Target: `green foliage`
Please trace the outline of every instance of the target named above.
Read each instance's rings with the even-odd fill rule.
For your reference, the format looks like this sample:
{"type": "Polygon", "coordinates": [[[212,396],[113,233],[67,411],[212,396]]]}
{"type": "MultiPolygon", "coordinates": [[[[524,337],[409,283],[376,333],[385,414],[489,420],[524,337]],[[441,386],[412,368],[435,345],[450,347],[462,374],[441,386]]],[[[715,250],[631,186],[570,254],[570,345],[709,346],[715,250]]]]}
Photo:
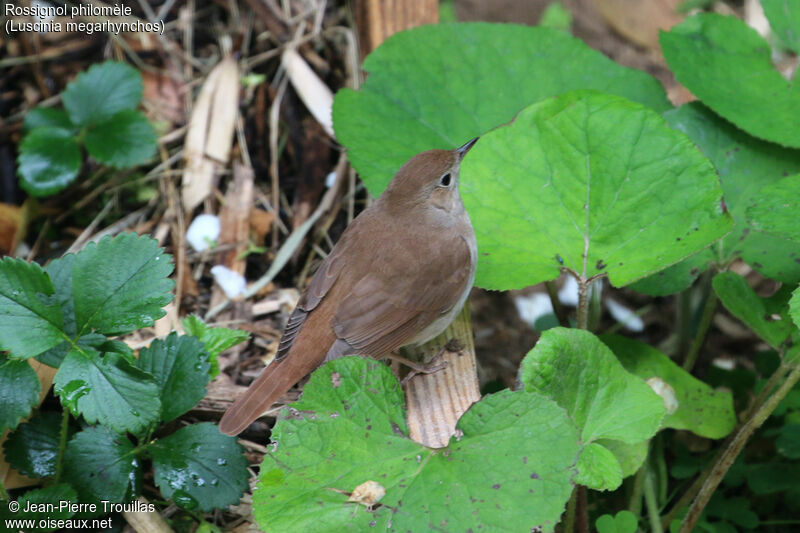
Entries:
{"type": "Polygon", "coordinates": [[[44,126],[34,129],[26,136],[20,145],[20,151],[18,161],[18,171],[22,179],[20,185],[30,194],[37,196],[45,196],[56,193],[64,188],[75,179],[79,171],[82,157],[78,141],[69,130],[57,127],[44,126]]]}
{"type": "Polygon", "coordinates": [[[81,414],[91,425],[98,422],[121,434],[128,431],[137,434],[142,434],[158,420],[161,405],[158,386],[151,375],[138,369],[123,357],[111,352],[104,354],[90,348],[71,350],[61,364],[54,380],[54,388],[64,404],[76,415],[81,414]]]}
{"type": "Polygon", "coordinates": [[[798,223],[797,214],[800,210],[800,174],[783,179],[766,186],[751,200],[751,204],[747,209],[747,219],[751,226],[756,230],[795,241],[800,241],[800,228],[798,223]]]}
{"type": "Polygon", "coordinates": [[[734,315],[741,320],[760,337],[774,348],[779,348],[795,328],[790,319],[786,316],[788,292],[782,290],[769,300],[760,298],[748,285],[745,279],[733,272],[728,271],[718,274],[713,281],[713,288],[723,305],[734,315]]]}
{"type": "Polygon", "coordinates": [[[504,24],[465,23],[424,26],[395,34],[369,56],[362,66],[370,75],[358,91],[343,89],[336,94],[333,115],[337,139],[348,148],[348,157],[373,195],[380,193],[403,163],[416,153],[433,148],[454,148],[511,120],[523,108],[544,98],[575,89],[592,89],[622,96],[662,112],[669,108],[663,89],[656,80],[642,72],[622,67],[563,32],[549,28],[504,24]]]}
{"type": "Polygon", "coordinates": [[[689,287],[696,278],[713,264],[723,268],[739,256],[764,275],[789,283],[800,281],[800,243],[756,231],[745,215],[748,206],[762,188],[780,180],[785,176],[800,172],[800,151],[788,149],[750,137],[699,103],[690,103],[663,115],[670,126],[686,134],[712,163],[719,174],[726,206],[734,219],[734,228],[730,233],[703,251],[676,265],[632,285],[635,290],[654,295],[672,294],[689,287]]]}
{"type": "Polygon", "coordinates": [[[780,43],[797,54],[800,54],[800,4],[793,0],[761,0],[761,4],[768,19],[772,30],[780,43]]]}
{"type": "Polygon", "coordinates": [[[661,422],[661,427],[688,430],[700,436],[713,439],[723,438],[732,431],[736,423],[736,416],[733,407],[733,399],[730,392],[715,390],[681,368],[661,352],[644,343],[616,335],[604,335],[599,338],[610,348],[627,371],[646,380],[655,377],[659,378],[669,385],[674,393],[678,408],[672,413],[668,413],[661,422]]]}
{"type": "Polygon", "coordinates": [[[48,108],[35,108],[26,115],[25,126],[28,133],[21,144],[18,162],[22,187],[33,196],[46,196],[57,193],[67,187],[78,175],[82,159],[80,145],[83,141],[89,154],[99,162],[119,168],[136,166],[150,159],[155,152],[157,139],[154,129],[143,114],[135,110],[142,98],[142,80],[138,71],[124,63],[110,61],[93,66],[70,83],[62,94],[65,111],[48,108]]]}
{"type": "Polygon", "coordinates": [[[210,374],[212,379],[219,374],[218,357],[224,351],[250,338],[250,334],[244,331],[218,327],[210,327],[203,322],[200,318],[195,315],[189,315],[182,320],[182,324],[186,333],[197,338],[203,343],[208,354],[211,367],[210,374]]]}
{"type": "Polygon", "coordinates": [[[41,386],[35,372],[26,361],[11,360],[5,355],[0,352],[0,405],[4,406],[0,412],[0,432],[7,428],[14,429],[22,418],[27,416],[38,402],[41,386]]]}
{"type": "Polygon", "coordinates": [[[100,64],[95,64],[85,72],[78,75],[75,80],[68,85],[62,95],[63,102],[72,122],[82,126],[99,123],[117,114],[118,112],[135,108],[141,99],[143,90],[141,76],[135,69],[126,64],[119,62],[110,61],[100,64]]]}
{"type": "Polygon", "coordinates": [[[787,81],[773,66],[769,46],[751,27],[736,17],[705,13],[692,16],[661,35],[660,42],[666,60],[678,80],[707,105],[720,115],[754,136],[786,146],[800,147],[800,129],[796,128],[795,110],[800,108],[800,92],[797,85],[787,81]]]}
{"type": "Polygon", "coordinates": [[[183,414],[190,409],[205,396],[206,386],[209,380],[209,365],[203,344],[197,338],[189,336],[179,336],[175,331],[164,340],[157,339],[153,341],[150,347],[142,350],[136,363],[137,367],[155,378],[159,391],[158,395],[162,399],[161,412],[161,421],[168,422],[183,414]]]}
{"type": "Polygon", "coordinates": [[[614,516],[608,514],[600,516],[595,522],[595,526],[598,533],[634,533],[637,531],[638,521],[635,515],[631,511],[624,510],[619,512],[614,516]]]}
{"type": "Polygon", "coordinates": [[[580,449],[577,431],[561,408],[539,395],[507,391],[488,396],[473,406],[458,422],[458,433],[444,449],[428,449],[408,439],[402,392],[396,379],[384,364],[359,358],[346,358],[328,363],[316,371],[306,385],[302,399],[285,411],[272,432],[278,446],[264,458],[259,487],[254,494],[255,517],[264,531],[320,531],[394,527],[400,530],[424,530],[430,523],[447,530],[496,530],[512,523],[527,531],[536,526],[551,532],[570,493],[575,460],[580,449]],[[377,482],[386,492],[371,511],[347,500],[350,493],[367,481],[377,482]]]}
{"type": "Polygon", "coordinates": [[[4,316],[0,324],[0,350],[8,351],[11,358],[25,358],[34,356],[61,343],[64,339],[62,332],[63,320],[59,307],[52,297],[54,288],[46,273],[36,264],[29,264],[22,260],[7,257],[0,260],[0,315],[4,316]]]}
{"type": "Polygon", "coordinates": [[[618,97],[588,92],[573,92],[535,104],[520,112],[513,123],[485,135],[466,158],[462,166],[461,191],[476,232],[480,253],[476,285],[492,289],[520,288],[557,277],[563,267],[585,279],[606,273],[614,285],[623,286],[697,252],[728,232],[733,223],[722,207],[722,192],[713,168],[686,137],[664,125],[663,119],[649,109],[618,97]]]}
{"type": "MultiPolygon", "coordinates": [[[[5,458],[12,467],[24,475],[33,478],[43,478],[53,476],[56,472],[57,459],[60,434],[59,425],[60,416],[54,412],[41,412],[29,421],[20,425],[16,431],[12,432],[3,446],[5,458]]],[[[68,432],[71,437],[72,430],[68,432]]]]}
{"type": "MultiPolygon", "coordinates": [[[[49,521],[65,520],[71,517],[74,513],[68,509],[62,509],[62,502],[67,502],[78,503],[78,498],[77,494],[72,487],[65,483],[61,483],[43,488],[36,489],[26,492],[18,501],[21,509],[25,509],[32,505],[52,504],[54,507],[54,511],[23,512],[15,513],[13,517],[20,520],[34,520],[40,526],[39,520],[45,519],[49,521]]],[[[38,527],[28,531],[52,531],[56,529],[55,527],[45,528],[38,527]]]]}
{"type": "Polygon", "coordinates": [[[162,307],[172,300],[173,296],[169,292],[175,283],[167,278],[173,269],[170,259],[153,239],[139,237],[134,234],[122,234],[114,239],[105,238],[96,243],[89,243],[82,252],[76,255],[72,275],[74,311],[79,336],[94,330],[106,335],[117,335],[127,333],[139,328],[152,326],[157,319],[164,315],[162,307]]]}
{"type": "MultiPolygon", "coordinates": [[[[10,434],[4,446],[4,455],[12,466],[30,477],[66,481],[64,499],[73,499],[76,492],[82,502],[127,502],[139,495],[143,459],[152,457],[157,481],[164,497],[173,497],[176,502],[194,498],[203,511],[237,502],[248,483],[248,463],[235,439],[222,434],[211,424],[188,425],[169,435],[158,424],[171,421],[191,409],[203,396],[211,374],[205,342],[217,352],[243,339],[243,335],[220,328],[196,327],[206,339],[171,334],[164,340],[156,339],[136,357],[123,341],[107,338],[151,325],[164,313],[162,306],[170,301],[172,262],[154,240],[128,233],[87,245],[83,251],[54,260],[44,270],[37,265],[9,258],[0,261],[0,346],[10,354],[0,354],[0,423],[13,429],[38,401],[40,383],[25,358],[35,357],[58,368],[54,381],[55,391],[67,413],[42,412],[10,434]],[[75,434],[69,413],[89,423],[75,434]]],[[[30,492],[31,498],[51,498],[51,488],[30,492]]]]}
{"type": "Polygon", "coordinates": [[[627,372],[603,343],[592,334],[581,330],[554,328],[543,333],[533,350],[523,360],[520,371],[525,390],[542,394],[552,399],[566,410],[581,430],[581,439],[585,446],[594,443],[588,455],[586,447],[578,460],[579,483],[601,490],[615,489],[622,480],[622,466],[612,453],[596,441],[600,439],[616,440],[629,444],[636,444],[647,440],[655,434],[665,413],[664,402],[642,379],[627,372]],[[618,472],[614,477],[609,476],[610,472],[618,472]]]}
{"type": "Polygon", "coordinates": [[[165,497],[171,498],[184,507],[208,511],[214,508],[224,508],[239,501],[243,492],[248,488],[248,460],[243,454],[243,448],[236,442],[236,438],[221,434],[216,425],[208,423],[200,423],[184,427],[174,433],[155,442],[149,449],[149,455],[152,459],[155,472],[155,482],[165,497]]]}
{"type": "Polygon", "coordinates": [[[572,15],[570,11],[564,7],[562,3],[558,0],[555,0],[548,5],[542,14],[539,24],[542,26],[551,28],[566,32],[569,32],[572,24],[572,15]]]}
{"type": "Polygon", "coordinates": [[[106,500],[114,502],[128,501],[134,495],[132,483],[138,466],[133,445],[128,438],[101,426],[87,428],[77,433],[68,443],[64,455],[64,477],[77,492],[82,501],[97,501],[106,500]]]}

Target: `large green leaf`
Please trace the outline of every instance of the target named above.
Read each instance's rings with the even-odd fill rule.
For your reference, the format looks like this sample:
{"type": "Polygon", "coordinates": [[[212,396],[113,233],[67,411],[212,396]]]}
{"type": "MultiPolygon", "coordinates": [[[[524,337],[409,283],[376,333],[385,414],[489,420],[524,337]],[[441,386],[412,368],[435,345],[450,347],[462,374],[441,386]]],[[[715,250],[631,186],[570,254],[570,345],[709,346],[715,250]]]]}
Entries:
{"type": "MultiPolygon", "coordinates": [[[[40,412],[29,421],[19,426],[16,431],[12,432],[3,446],[6,461],[15,469],[27,477],[36,478],[42,478],[51,476],[55,474],[60,436],[60,424],[61,416],[56,412],[51,411],[47,412],[40,412]]],[[[68,428],[68,437],[73,433],[68,428]]]]}
{"type": "Polygon", "coordinates": [[[775,182],[765,187],[752,199],[747,211],[748,222],[754,230],[796,241],[800,241],[800,224],[798,218],[800,211],[800,173],[775,182]]]}
{"type": "Polygon", "coordinates": [[[162,307],[172,300],[171,289],[175,283],[166,277],[172,272],[171,256],[165,254],[154,239],[130,233],[123,233],[114,238],[105,237],[97,243],[91,243],[75,257],[72,282],[75,314],[79,336],[89,332],[91,328],[107,335],[122,334],[143,327],[152,326],[156,319],[164,315],[162,307]]]}
{"type": "Polygon", "coordinates": [[[9,360],[5,354],[0,353],[0,407],[0,434],[6,428],[15,429],[20,420],[30,414],[31,410],[38,402],[41,385],[35,372],[28,362],[23,360],[9,360]]]}
{"type": "Polygon", "coordinates": [[[704,251],[676,265],[633,285],[634,289],[654,295],[670,294],[687,288],[699,274],[707,270],[711,263],[726,264],[736,257],[742,258],[764,275],[789,283],[800,281],[800,243],[754,230],[746,219],[745,213],[752,200],[764,186],[775,182],[786,176],[800,172],[800,151],[788,149],[751,137],[716,115],[706,107],[695,102],[665,113],[664,117],[670,126],[686,134],[715,166],[720,177],[725,203],[735,222],[733,231],[704,251]]]}
{"type": "Polygon", "coordinates": [[[45,196],[53,194],[67,187],[77,176],[81,163],[81,152],[78,142],[70,130],[54,127],[42,127],[34,130],[25,136],[21,144],[18,159],[18,171],[21,178],[20,185],[29,193],[34,196],[45,196]]]}
{"type": "Polygon", "coordinates": [[[76,415],[81,414],[91,425],[98,422],[120,433],[129,431],[135,434],[140,433],[148,428],[158,420],[161,405],[159,399],[159,388],[152,376],[133,366],[123,357],[114,353],[101,354],[89,348],[71,350],[62,363],[54,379],[55,391],[60,397],[65,407],[69,407],[76,415]]]}
{"type": "Polygon", "coordinates": [[[592,89],[622,96],[661,111],[669,108],[662,86],[645,73],[622,67],[578,40],[555,29],[507,24],[465,23],[425,26],[394,34],[366,59],[363,67],[370,74],[359,91],[343,89],[335,97],[333,116],[337,137],[348,149],[348,156],[372,194],[379,194],[404,162],[417,153],[432,148],[452,149],[510,120],[524,107],[544,98],[575,89],[592,89]]]}
{"type": "Polygon", "coordinates": [[[264,531],[337,531],[374,529],[378,531],[424,531],[432,528],[450,531],[503,531],[511,525],[526,532],[540,526],[542,531],[552,531],[573,488],[570,482],[580,447],[577,432],[564,410],[540,395],[506,391],[488,396],[470,408],[458,422],[458,433],[444,449],[430,449],[408,440],[401,387],[388,368],[379,362],[360,358],[345,358],[328,363],[313,374],[300,401],[291,405],[272,431],[278,446],[265,456],[258,489],[254,492],[254,515],[264,531]],[[380,485],[386,494],[371,511],[348,501],[348,495],[368,480],[380,485]]]}
{"type": "Polygon", "coordinates": [[[675,394],[678,406],[674,412],[665,416],[660,427],[688,430],[703,437],[715,439],[723,438],[732,431],[736,423],[736,416],[733,405],[733,397],[729,391],[716,391],[681,368],[661,352],[644,343],[616,335],[604,335],[600,338],[614,353],[626,370],[644,379],[659,378],[671,387],[675,394]]]}
{"type": "Polygon", "coordinates": [[[95,124],[103,121],[123,110],[134,109],[141,99],[143,90],[141,76],[137,70],[125,63],[110,61],[94,65],[85,72],[78,75],[75,80],[70,83],[62,94],[62,100],[72,122],[79,125],[95,124]]]}
{"type": "Polygon", "coordinates": [[[132,110],[124,110],[98,124],[89,127],[86,133],[85,140],[87,150],[92,157],[101,162],[119,168],[131,167],[146,162],[155,154],[157,137],[153,127],[142,113],[132,110]]]}
{"type": "Polygon", "coordinates": [[[623,286],[699,251],[729,231],[733,222],[722,206],[722,192],[714,169],[685,136],[667,127],[662,118],[652,110],[615,96],[579,91],[544,100],[521,111],[513,123],[485,135],[464,160],[461,173],[461,193],[476,232],[480,252],[476,285],[491,289],[520,288],[557,277],[564,267],[582,278],[607,273],[613,285],[623,286]]]}
{"type": "Polygon", "coordinates": [[[713,280],[713,288],[723,305],[734,315],[741,320],[761,338],[776,349],[785,341],[795,328],[790,319],[780,313],[782,307],[785,312],[786,299],[782,301],[783,305],[775,309],[768,309],[769,303],[756,294],[743,277],[731,271],[727,271],[716,275],[713,280]]]}
{"type": "Polygon", "coordinates": [[[64,341],[62,313],[58,303],[53,296],[55,289],[47,274],[36,263],[30,264],[22,260],[8,257],[0,260],[0,327],[0,351],[8,351],[11,357],[24,358],[34,356],[64,341]]]}
{"type": "Polygon", "coordinates": [[[689,18],[666,33],[661,33],[660,42],[665,58],[678,80],[702,101],[716,112],[752,135],[787,146],[800,147],[800,132],[795,118],[800,105],[800,84],[787,81],[772,65],[770,46],[740,18],[709,13],[701,13],[689,18]]]}
{"type": "Polygon", "coordinates": [[[761,0],[761,4],[768,19],[773,32],[778,38],[779,42],[793,51],[797,54],[800,54],[800,3],[795,0],[761,0]]]}
{"type": "Polygon", "coordinates": [[[236,438],[221,434],[216,425],[208,423],[200,423],[184,427],[171,435],[157,440],[149,449],[155,474],[155,481],[164,497],[173,499],[185,507],[196,507],[203,511],[209,511],[215,508],[224,509],[229,505],[237,503],[248,486],[248,461],[244,454],[244,449],[236,442],[236,438]]]}
{"type": "Polygon", "coordinates": [[[208,356],[202,343],[192,336],[179,336],[175,331],[164,340],[155,339],[149,347],[141,350],[136,366],[154,377],[160,389],[161,411],[161,419],[165,422],[171,421],[189,410],[203,398],[210,378],[208,356]]]}
{"type": "Polygon", "coordinates": [[[134,447],[127,437],[115,433],[103,426],[89,427],[78,433],[68,442],[64,456],[64,476],[77,491],[83,502],[97,502],[104,499],[113,502],[126,502],[131,495],[132,481],[138,468],[138,463],[134,453],[134,447]]]}
{"type": "Polygon", "coordinates": [[[580,429],[584,445],[595,443],[590,454],[582,453],[578,462],[579,482],[595,489],[605,490],[614,489],[622,482],[622,468],[619,460],[597,440],[612,439],[635,445],[652,437],[659,428],[665,412],[664,402],[642,379],[627,372],[607,347],[589,332],[575,329],[555,328],[545,331],[536,345],[523,360],[520,371],[525,390],[545,395],[567,410],[580,429]]]}

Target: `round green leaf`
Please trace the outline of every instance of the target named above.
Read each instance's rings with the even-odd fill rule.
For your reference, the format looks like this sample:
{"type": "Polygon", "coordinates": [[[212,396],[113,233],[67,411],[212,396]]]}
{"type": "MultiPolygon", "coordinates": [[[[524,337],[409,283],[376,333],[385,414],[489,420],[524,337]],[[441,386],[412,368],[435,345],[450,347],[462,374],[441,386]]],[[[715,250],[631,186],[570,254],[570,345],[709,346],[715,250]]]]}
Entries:
{"type": "Polygon", "coordinates": [[[661,117],[647,108],[615,96],[580,91],[545,100],[521,111],[513,123],[485,135],[466,157],[461,169],[461,193],[477,236],[480,255],[475,285],[490,289],[520,288],[557,277],[564,267],[583,279],[606,273],[615,286],[623,286],[697,252],[728,232],[732,224],[722,205],[722,192],[713,168],[684,135],[667,127],[661,117]]]}
{"type": "Polygon", "coordinates": [[[770,46],[740,18],[709,13],[701,13],[689,18],[666,33],[661,33],[660,42],[665,58],[678,80],[702,101],[720,115],[757,137],[787,146],[800,147],[800,131],[795,118],[800,105],[800,85],[786,80],[772,65],[770,46]]]}
{"type": "Polygon", "coordinates": [[[85,137],[86,149],[92,157],[101,162],[119,168],[131,167],[146,162],[155,154],[157,137],[154,128],[143,114],[134,110],[124,110],[98,124],[92,125],[87,129],[85,137]]]}
{"type": "Polygon", "coordinates": [[[665,416],[660,427],[688,430],[703,437],[714,439],[723,438],[732,431],[736,423],[736,417],[731,393],[727,391],[716,391],[681,368],[664,354],[644,343],[616,335],[603,335],[599,339],[610,348],[627,371],[646,380],[657,376],[673,389],[678,405],[677,411],[665,416]]]}
{"type": "Polygon", "coordinates": [[[160,389],[161,409],[161,418],[165,423],[173,420],[193,407],[205,396],[206,388],[210,378],[208,356],[202,343],[192,336],[179,336],[174,331],[165,340],[155,339],[148,348],[142,349],[136,362],[136,366],[154,377],[160,389]]]}
{"type": "Polygon", "coordinates": [[[800,425],[794,424],[788,424],[782,426],[780,429],[780,433],[775,443],[778,453],[790,459],[800,459],[800,425]]]}
{"type": "Polygon", "coordinates": [[[123,233],[113,238],[105,237],[96,243],[90,243],[75,257],[72,284],[75,315],[79,337],[93,329],[106,335],[123,334],[142,327],[152,326],[157,319],[164,315],[162,307],[173,299],[171,292],[174,282],[167,277],[173,270],[170,256],[165,254],[154,239],[130,233],[123,233]]]}
{"type": "Polygon", "coordinates": [[[445,449],[428,449],[408,439],[401,387],[386,365],[367,359],[350,357],[328,363],[315,372],[305,387],[303,397],[284,412],[272,432],[277,447],[265,456],[258,487],[254,494],[254,514],[263,531],[316,531],[375,530],[421,531],[433,528],[449,531],[499,531],[511,524],[525,532],[539,526],[542,531],[553,531],[572,489],[571,480],[579,450],[578,432],[563,410],[541,395],[506,391],[485,397],[469,409],[458,422],[458,433],[445,449]],[[385,494],[370,511],[347,499],[354,489],[370,480],[384,489],[385,494]]]}
{"type": "Polygon", "coordinates": [[[607,439],[598,439],[597,444],[601,445],[609,450],[620,464],[623,478],[630,476],[638,472],[639,468],[643,465],[649,450],[649,441],[643,441],[633,444],[625,443],[617,440],[607,439]]]}
{"type": "Polygon", "coordinates": [[[44,196],[56,193],[69,185],[77,176],[81,163],[81,154],[79,145],[76,139],[69,130],[53,127],[42,127],[34,130],[25,136],[20,146],[20,152],[18,158],[18,171],[21,178],[20,186],[33,196],[44,196]]]}
{"type": "Polygon", "coordinates": [[[636,515],[629,511],[624,510],[619,512],[614,516],[608,514],[600,516],[595,523],[597,533],[636,533],[638,526],[638,521],[636,515]]]}
{"type": "Polygon", "coordinates": [[[94,65],[85,72],[78,75],[75,80],[68,84],[62,95],[62,100],[71,120],[75,124],[84,126],[101,122],[123,110],[134,109],[141,99],[143,90],[141,76],[137,70],[123,62],[108,61],[103,63],[94,65]]]}
{"type": "Polygon", "coordinates": [[[152,376],[131,365],[125,358],[115,353],[107,353],[103,355],[89,348],[71,350],[62,363],[54,379],[55,391],[60,397],[63,405],[70,408],[74,414],[81,414],[91,425],[98,422],[120,433],[129,431],[135,434],[143,432],[158,420],[161,405],[159,399],[159,389],[152,376]]]}
{"type": "Polygon", "coordinates": [[[67,130],[72,130],[76,127],[72,123],[64,110],[40,106],[29,111],[24,118],[24,127],[27,132],[41,127],[55,127],[67,130]]]}
{"type": "Polygon", "coordinates": [[[189,508],[196,507],[202,511],[209,511],[215,508],[224,509],[229,505],[238,503],[244,492],[248,487],[248,461],[244,454],[244,449],[236,442],[236,438],[221,434],[216,425],[209,423],[200,423],[184,427],[172,434],[156,441],[149,449],[155,473],[155,481],[164,497],[169,498],[189,508]]]}
{"type": "Polygon", "coordinates": [[[33,478],[43,478],[55,475],[60,433],[60,415],[55,412],[41,412],[28,422],[20,425],[17,430],[11,433],[3,446],[6,460],[15,469],[24,475],[33,478]]]}
{"type": "Polygon", "coordinates": [[[760,0],[765,14],[768,18],[771,30],[778,39],[780,43],[793,51],[797,54],[800,54],[800,4],[795,0],[760,0]]]}
{"type": "Polygon", "coordinates": [[[423,26],[395,34],[369,55],[363,65],[369,75],[359,91],[344,89],[338,92],[334,102],[333,117],[337,137],[348,149],[348,156],[373,196],[382,192],[400,166],[416,153],[433,148],[451,149],[512,119],[520,109],[544,98],[575,89],[592,89],[622,96],[661,111],[669,108],[663,89],[657,81],[645,73],[623,67],[565,33],[549,28],[507,24],[464,23],[423,26]]]}
{"type": "MultiPolygon", "coordinates": [[[[597,337],[586,331],[559,327],[545,331],[536,345],[523,360],[520,371],[525,390],[545,395],[567,410],[581,431],[581,438],[585,446],[594,442],[600,447],[599,439],[611,439],[633,444],[648,440],[659,429],[665,410],[662,400],[642,379],[627,372],[611,352],[597,337]]],[[[614,490],[621,481],[621,465],[611,452],[605,453],[594,448],[586,459],[579,459],[578,466],[582,482],[596,490],[614,490]]]]}
{"type": "Polygon", "coordinates": [[[0,353],[0,407],[0,434],[6,428],[15,429],[20,420],[30,414],[31,410],[38,402],[41,385],[35,372],[28,362],[24,360],[9,360],[5,354],[0,353]]]}
{"type": "Polygon", "coordinates": [[[63,477],[69,481],[84,502],[97,502],[104,499],[113,502],[125,502],[131,495],[132,481],[138,468],[138,464],[134,454],[134,445],[123,435],[119,435],[102,426],[87,428],[77,433],[68,443],[64,454],[63,477]]]}
{"type": "Polygon", "coordinates": [[[610,449],[597,442],[587,444],[582,451],[577,464],[578,472],[574,480],[576,484],[594,488],[604,488],[612,490],[620,486],[623,478],[621,464],[610,449]]]}
{"type": "Polygon", "coordinates": [[[750,205],[747,209],[747,219],[753,229],[795,241],[800,241],[800,224],[798,220],[798,213],[800,213],[800,173],[775,182],[763,188],[751,201],[750,205]]]}
{"type": "Polygon", "coordinates": [[[800,243],[754,230],[744,216],[747,207],[763,187],[786,176],[800,172],[800,151],[788,149],[751,137],[715,114],[700,103],[694,102],[663,114],[670,126],[686,134],[715,166],[719,175],[727,208],[734,218],[734,230],[706,250],[635,284],[631,288],[648,294],[660,296],[680,291],[690,286],[695,279],[713,263],[726,264],[739,256],[764,275],[788,283],[800,282],[800,243]]]}

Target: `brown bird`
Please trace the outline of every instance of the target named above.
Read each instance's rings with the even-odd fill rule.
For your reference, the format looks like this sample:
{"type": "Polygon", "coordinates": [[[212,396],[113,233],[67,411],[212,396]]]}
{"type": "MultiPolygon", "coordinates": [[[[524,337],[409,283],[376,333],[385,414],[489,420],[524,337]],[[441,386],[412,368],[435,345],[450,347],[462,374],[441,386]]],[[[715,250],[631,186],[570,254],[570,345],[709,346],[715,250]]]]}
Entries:
{"type": "Polygon", "coordinates": [[[474,280],[477,257],[477,244],[472,226],[459,194],[459,167],[464,156],[476,142],[477,137],[456,150],[430,150],[414,156],[397,173],[387,188],[374,203],[353,220],[316,273],[290,316],[274,360],[247,390],[228,410],[220,421],[220,431],[229,435],[237,435],[257,418],[294,384],[328,359],[355,354],[377,358],[385,357],[402,346],[426,342],[445,330],[463,306],[474,280]]]}

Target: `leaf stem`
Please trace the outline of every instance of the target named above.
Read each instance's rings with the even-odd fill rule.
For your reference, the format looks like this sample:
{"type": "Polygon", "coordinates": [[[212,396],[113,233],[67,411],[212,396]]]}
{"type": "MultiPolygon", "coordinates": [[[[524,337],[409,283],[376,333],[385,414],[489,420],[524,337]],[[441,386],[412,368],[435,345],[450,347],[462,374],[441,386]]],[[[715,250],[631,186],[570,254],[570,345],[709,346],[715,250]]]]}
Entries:
{"type": "Polygon", "coordinates": [[[566,514],[564,521],[563,533],[573,533],[575,525],[578,485],[574,486],[574,487],[567,505],[566,514]]]}
{"type": "Polygon", "coordinates": [[[690,373],[694,366],[700,350],[703,345],[709,328],[715,313],[718,299],[715,292],[710,288],[705,304],[698,328],[690,349],[683,363],[683,369],[690,373]]]}
{"type": "Polygon", "coordinates": [[[745,446],[748,440],[755,430],[759,428],[800,379],[800,358],[789,365],[791,371],[783,383],[752,415],[741,427],[715,463],[700,489],[681,525],[679,533],[688,533],[692,531],[703,510],[723,478],[745,446]]]}
{"type": "Polygon", "coordinates": [[[584,278],[578,278],[578,296],[577,319],[577,329],[588,330],[589,299],[589,289],[591,281],[584,278]]]}
{"type": "Polygon", "coordinates": [[[633,480],[633,485],[629,502],[628,510],[638,517],[641,514],[643,487],[646,464],[645,462],[638,470],[633,480]]]}
{"type": "Polygon", "coordinates": [[[661,525],[659,508],[655,485],[654,477],[650,466],[646,463],[643,468],[644,472],[643,489],[645,502],[648,514],[651,533],[664,533],[661,525]]]}
{"type": "Polygon", "coordinates": [[[3,481],[4,480],[0,479],[0,500],[9,501],[10,499],[8,494],[4,486],[3,481]]]}
{"type": "Polygon", "coordinates": [[[67,441],[68,427],[70,414],[69,410],[66,406],[62,406],[62,416],[60,428],[59,441],[56,463],[56,469],[54,477],[54,485],[59,482],[63,469],[63,460],[67,441]]]}
{"type": "Polygon", "coordinates": [[[544,284],[551,302],[555,314],[561,327],[568,327],[570,326],[567,314],[558,297],[557,290],[554,281],[545,281],[544,284]]]}

